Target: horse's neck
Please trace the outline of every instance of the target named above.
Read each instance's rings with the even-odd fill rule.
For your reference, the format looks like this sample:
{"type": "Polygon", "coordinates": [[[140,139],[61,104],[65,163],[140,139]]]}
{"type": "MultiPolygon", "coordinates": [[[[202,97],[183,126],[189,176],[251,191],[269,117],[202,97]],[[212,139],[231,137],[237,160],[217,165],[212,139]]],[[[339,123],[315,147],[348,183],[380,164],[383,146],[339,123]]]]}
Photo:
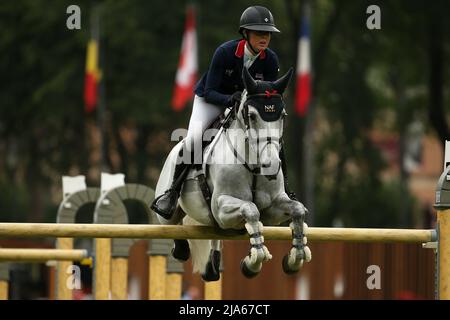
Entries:
{"type": "Polygon", "coordinates": [[[239,119],[239,115],[237,115],[235,120],[232,123],[229,128],[225,133],[224,138],[225,146],[224,150],[228,150],[227,151],[235,149],[241,159],[246,159],[246,144],[248,143],[246,140],[245,128],[242,127],[243,119],[239,119]],[[225,135],[229,135],[227,138],[225,135]]]}

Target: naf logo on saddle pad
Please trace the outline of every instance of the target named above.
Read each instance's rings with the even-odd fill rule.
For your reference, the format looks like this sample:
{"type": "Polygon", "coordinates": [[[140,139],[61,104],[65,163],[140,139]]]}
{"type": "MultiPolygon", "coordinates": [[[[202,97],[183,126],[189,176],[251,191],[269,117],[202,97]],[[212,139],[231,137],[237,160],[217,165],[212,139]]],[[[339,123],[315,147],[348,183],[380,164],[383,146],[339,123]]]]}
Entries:
{"type": "Polygon", "coordinates": [[[284,109],[284,103],[280,95],[271,95],[268,97],[264,95],[259,95],[249,96],[247,102],[246,100],[246,105],[256,108],[259,114],[263,120],[268,122],[277,121],[280,117],[284,109]]]}

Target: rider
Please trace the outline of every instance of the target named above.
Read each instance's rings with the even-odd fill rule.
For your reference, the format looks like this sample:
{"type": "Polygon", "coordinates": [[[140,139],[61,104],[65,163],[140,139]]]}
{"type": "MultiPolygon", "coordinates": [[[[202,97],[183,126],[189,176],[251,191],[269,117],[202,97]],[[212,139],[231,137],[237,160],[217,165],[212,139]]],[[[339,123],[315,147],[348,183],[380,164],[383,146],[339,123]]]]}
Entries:
{"type": "MultiPolygon", "coordinates": [[[[244,85],[242,79],[242,70],[245,65],[254,79],[268,81],[276,81],[279,68],[278,58],[275,52],[268,48],[272,34],[281,32],[276,28],[272,14],[267,8],[260,6],[251,6],[241,14],[239,32],[243,38],[239,40],[232,40],[224,43],[216,49],[209,68],[196,85],[192,112],[189,124],[187,136],[184,141],[186,147],[182,152],[191,152],[191,163],[177,161],[172,185],[165,193],[154,200],[151,206],[153,210],[166,219],[170,219],[175,211],[180,191],[185,178],[193,161],[198,164],[200,155],[193,155],[194,140],[198,143],[202,141],[203,133],[214,120],[224,112],[225,108],[233,106],[240,101],[244,85]]],[[[288,191],[287,185],[286,168],[284,156],[281,148],[280,157],[282,164],[282,169],[285,176],[285,189],[289,196],[296,201],[295,194],[288,191]]]]}

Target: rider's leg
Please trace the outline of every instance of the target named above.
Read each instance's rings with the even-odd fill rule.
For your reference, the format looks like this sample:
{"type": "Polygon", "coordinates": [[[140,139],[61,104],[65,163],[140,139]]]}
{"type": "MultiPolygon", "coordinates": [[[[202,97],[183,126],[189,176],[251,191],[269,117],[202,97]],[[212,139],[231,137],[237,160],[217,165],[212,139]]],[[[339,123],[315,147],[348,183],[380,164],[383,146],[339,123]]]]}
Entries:
{"type": "Polygon", "coordinates": [[[282,142],[280,150],[279,155],[281,162],[281,166],[283,173],[284,181],[284,185],[285,191],[291,200],[299,201],[298,200],[294,192],[290,190],[288,182],[287,169],[286,160],[284,152],[284,147],[282,142]]]}
{"type": "Polygon", "coordinates": [[[203,133],[215,120],[218,117],[224,112],[224,108],[206,102],[204,98],[202,97],[195,96],[193,108],[189,123],[187,136],[186,139],[186,143],[189,150],[193,154],[192,158],[194,164],[202,164],[203,148],[202,150],[203,142],[203,133]]]}
{"type": "Polygon", "coordinates": [[[154,200],[151,206],[153,210],[164,218],[168,220],[172,217],[175,210],[182,185],[189,171],[191,164],[202,164],[202,139],[204,130],[223,112],[223,108],[208,103],[201,97],[195,96],[193,106],[193,108],[189,124],[187,136],[184,141],[182,152],[190,153],[190,155],[184,154],[179,154],[178,156],[171,187],[165,193],[154,200]],[[180,159],[189,159],[188,164],[180,159]]]}
{"type": "MultiPolygon", "coordinates": [[[[171,187],[163,194],[155,199],[151,205],[151,209],[164,218],[164,219],[169,220],[171,219],[175,211],[177,202],[182,185],[185,178],[189,170],[190,165],[189,163],[181,162],[179,163],[178,160],[175,168],[171,187]]],[[[178,156],[179,160],[182,156],[183,148],[178,156]]]]}

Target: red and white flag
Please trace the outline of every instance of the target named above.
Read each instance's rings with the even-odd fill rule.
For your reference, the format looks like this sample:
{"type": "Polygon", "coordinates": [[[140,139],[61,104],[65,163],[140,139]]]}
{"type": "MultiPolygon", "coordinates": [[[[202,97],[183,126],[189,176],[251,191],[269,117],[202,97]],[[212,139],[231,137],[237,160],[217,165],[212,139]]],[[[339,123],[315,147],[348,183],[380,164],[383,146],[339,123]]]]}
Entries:
{"type": "Polygon", "coordinates": [[[308,15],[304,15],[302,21],[300,36],[298,44],[297,73],[297,79],[295,103],[295,109],[298,114],[303,117],[307,114],[308,108],[311,98],[311,71],[310,48],[310,39],[308,15]]]}
{"type": "Polygon", "coordinates": [[[183,109],[187,102],[191,100],[194,94],[193,90],[197,79],[198,62],[197,61],[197,39],[195,25],[195,14],[194,7],[190,6],[187,9],[187,17],[185,25],[185,29],[182,42],[182,46],[180,58],[176,76],[175,88],[172,99],[172,106],[174,110],[179,111],[183,109]]]}

